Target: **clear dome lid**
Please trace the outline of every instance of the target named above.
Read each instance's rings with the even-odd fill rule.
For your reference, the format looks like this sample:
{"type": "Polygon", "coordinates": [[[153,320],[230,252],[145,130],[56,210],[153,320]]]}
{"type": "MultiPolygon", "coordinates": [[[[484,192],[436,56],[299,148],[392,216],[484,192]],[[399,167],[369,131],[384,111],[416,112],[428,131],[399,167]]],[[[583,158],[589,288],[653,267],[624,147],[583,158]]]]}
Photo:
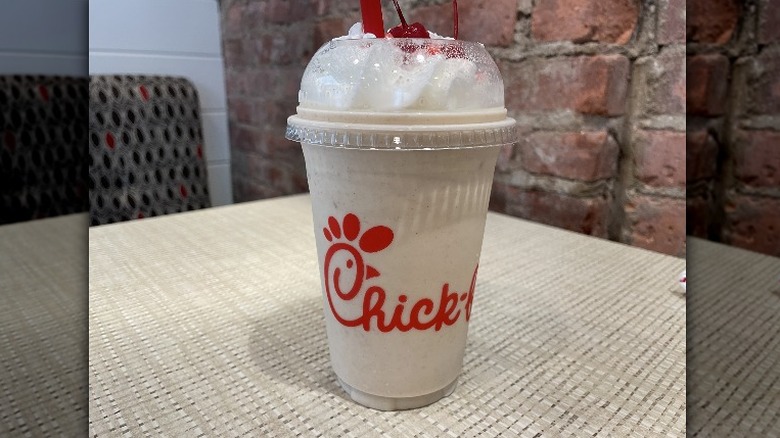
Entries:
{"type": "Polygon", "coordinates": [[[408,149],[492,146],[515,142],[514,120],[506,117],[503,81],[497,66],[482,44],[450,39],[383,39],[347,39],[330,41],[318,50],[304,72],[300,89],[297,115],[288,118],[287,138],[296,141],[329,146],[408,149]]]}

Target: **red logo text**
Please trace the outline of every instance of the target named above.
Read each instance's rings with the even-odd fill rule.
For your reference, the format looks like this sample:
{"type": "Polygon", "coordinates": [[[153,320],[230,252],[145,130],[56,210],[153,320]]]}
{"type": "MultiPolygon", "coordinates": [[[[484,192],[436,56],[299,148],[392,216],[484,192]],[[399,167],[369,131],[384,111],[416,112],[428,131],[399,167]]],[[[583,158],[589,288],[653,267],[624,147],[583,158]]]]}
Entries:
{"type": "Polygon", "coordinates": [[[361,225],[357,216],[351,213],[346,215],[341,223],[334,217],[329,217],[327,227],[323,228],[323,236],[331,243],[326,253],[323,268],[325,284],[325,292],[331,312],[338,322],[347,327],[360,327],[369,332],[373,321],[380,332],[420,330],[440,330],[444,327],[454,325],[462,315],[468,322],[471,314],[477,271],[475,267],[469,289],[465,291],[453,291],[446,282],[434,299],[423,298],[411,303],[405,293],[391,299],[381,286],[368,284],[380,275],[379,269],[365,263],[363,254],[381,252],[393,242],[394,234],[390,228],[383,226],[372,227],[361,234],[361,225]],[[339,303],[363,303],[359,316],[345,316],[337,309],[339,303]]]}

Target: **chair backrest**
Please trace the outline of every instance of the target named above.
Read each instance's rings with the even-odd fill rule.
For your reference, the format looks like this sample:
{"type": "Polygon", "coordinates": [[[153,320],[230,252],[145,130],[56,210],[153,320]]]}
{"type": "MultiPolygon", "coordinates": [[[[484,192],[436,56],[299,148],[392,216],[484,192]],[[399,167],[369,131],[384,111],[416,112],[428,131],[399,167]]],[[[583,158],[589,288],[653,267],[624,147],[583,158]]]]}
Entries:
{"type": "Polygon", "coordinates": [[[89,193],[91,225],[97,225],[210,207],[199,102],[197,90],[189,80],[179,77],[118,75],[114,76],[91,76],[89,84],[89,143],[90,159],[89,166],[90,188],[89,193]]]}
{"type": "Polygon", "coordinates": [[[87,152],[84,146],[88,137],[87,78],[54,76],[9,75],[0,77],[0,224],[4,224],[86,211],[88,206],[87,179],[87,152]]]}

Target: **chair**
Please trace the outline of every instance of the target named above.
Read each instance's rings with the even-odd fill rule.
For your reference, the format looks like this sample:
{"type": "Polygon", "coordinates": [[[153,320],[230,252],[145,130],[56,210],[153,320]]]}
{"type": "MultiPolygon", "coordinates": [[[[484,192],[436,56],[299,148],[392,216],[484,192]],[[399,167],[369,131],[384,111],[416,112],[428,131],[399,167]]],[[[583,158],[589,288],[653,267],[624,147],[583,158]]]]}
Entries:
{"type": "Polygon", "coordinates": [[[90,77],[89,88],[90,113],[89,118],[89,192],[91,225],[97,225],[174,213],[210,207],[198,93],[193,84],[185,78],[158,76],[101,75],[90,77]]]}
{"type": "Polygon", "coordinates": [[[7,75],[0,78],[0,224],[5,224],[87,211],[88,198],[86,173],[87,152],[84,146],[88,138],[87,125],[87,78],[55,76],[7,75]]]}

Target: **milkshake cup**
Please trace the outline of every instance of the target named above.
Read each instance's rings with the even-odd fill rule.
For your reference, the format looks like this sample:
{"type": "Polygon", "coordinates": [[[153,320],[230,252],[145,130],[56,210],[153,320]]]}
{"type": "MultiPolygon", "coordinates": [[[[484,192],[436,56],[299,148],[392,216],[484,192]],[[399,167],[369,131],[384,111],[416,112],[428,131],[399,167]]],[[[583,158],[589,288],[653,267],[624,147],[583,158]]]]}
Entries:
{"type": "Polygon", "coordinates": [[[514,120],[506,116],[501,75],[492,59],[481,44],[445,39],[380,39],[338,39],[325,44],[314,56],[303,75],[297,113],[288,119],[287,137],[302,144],[310,190],[330,359],[339,383],[356,403],[382,410],[411,409],[432,403],[453,392],[461,371],[473,301],[486,216],[495,165],[500,146],[515,142],[514,120]]]}

